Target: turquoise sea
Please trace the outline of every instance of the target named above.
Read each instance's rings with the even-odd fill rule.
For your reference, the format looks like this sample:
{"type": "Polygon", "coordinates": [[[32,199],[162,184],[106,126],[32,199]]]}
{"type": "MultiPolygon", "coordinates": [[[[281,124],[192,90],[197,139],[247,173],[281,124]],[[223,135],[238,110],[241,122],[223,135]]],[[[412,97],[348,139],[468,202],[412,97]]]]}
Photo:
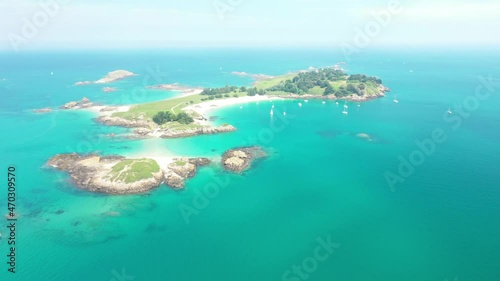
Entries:
{"type": "Polygon", "coordinates": [[[32,109],[57,106],[84,97],[103,104],[128,104],[159,100],[177,95],[173,92],[144,90],[144,86],[162,83],[178,83],[195,86],[251,85],[251,78],[232,75],[233,71],[277,75],[310,67],[330,66],[346,60],[341,53],[330,50],[265,50],[174,49],[159,51],[44,51],[0,55],[0,153],[1,157],[0,222],[0,280],[82,280],[263,281],[298,280],[325,281],[429,281],[458,280],[489,281],[500,280],[500,65],[500,52],[488,50],[364,50],[343,66],[348,72],[379,76],[392,91],[386,97],[361,104],[349,103],[349,116],[341,113],[343,103],[288,100],[228,107],[211,113],[216,123],[231,123],[239,129],[235,133],[170,140],[150,140],[136,141],[106,138],[102,135],[127,130],[97,125],[92,112],[72,111],[35,114],[32,109]],[[146,195],[112,196],[88,193],[72,186],[67,175],[43,167],[48,158],[58,153],[134,154],[143,151],[171,151],[180,155],[218,157],[227,149],[244,145],[261,145],[270,155],[243,175],[228,175],[217,164],[201,169],[196,177],[188,181],[185,190],[177,192],[163,185],[146,195]],[[16,205],[18,212],[16,274],[7,272],[7,202],[6,174],[8,165],[16,166],[18,183],[16,205]],[[113,83],[120,91],[104,94],[99,85],[73,86],[76,81],[96,80],[115,69],[128,69],[141,75],[113,83]],[[428,153],[419,152],[418,142],[431,138],[436,129],[441,130],[445,142],[426,142],[428,153]],[[418,164],[411,173],[401,175],[397,168],[406,160],[418,164]],[[391,189],[386,179],[388,172],[402,180],[391,189]],[[331,249],[323,248],[326,240],[336,245],[331,249]],[[272,103],[277,113],[272,119],[269,114],[272,103]],[[466,103],[462,113],[453,106],[466,103]],[[360,133],[368,134],[370,139],[359,137],[360,133]],[[451,108],[454,115],[445,113],[451,108]]]}

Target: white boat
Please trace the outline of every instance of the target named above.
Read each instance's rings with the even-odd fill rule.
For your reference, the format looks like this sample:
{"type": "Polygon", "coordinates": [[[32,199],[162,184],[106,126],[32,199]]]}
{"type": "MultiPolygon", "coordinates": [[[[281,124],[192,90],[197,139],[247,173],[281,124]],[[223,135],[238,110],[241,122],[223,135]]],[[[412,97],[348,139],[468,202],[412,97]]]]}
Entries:
{"type": "Polygon", "coordinates": [[[349,107],[345,104],[344,107],[346,109],[349,107]]]}
{"type": "Polygon", "coordinates": [[[325,100],[324,102],[323,100],[322,104],[326,104],[325,100]]]}
{"type": "Polygon", "coordinates": [[[398,103],[400,102],[396,99],[394,99],[393,101],[394,103],[398,103]]]}
{"type": "Polygon", "coordinates": [[[272,105],[272,109],[276,108],[274,107],[276,106],[272,105]]]}
{"type": "Polygon", "coordinates": [[[286,112],[283,112],[283,115],[286,116],[286,112]]]}
{"type": "Polygon", "coordinates": [[[273,109],[270,110],[270,115],[273,116],[274,114],[273,109]]]}
{"type": "Polygon", "coordinates": [[[340,102],[336,102],[337,106],[339,103],[340,102]]]}
{"type": "Polygon", "coordinates": [[[447,112],[449,115],[455,114],[451,111],[451,108],[449,108],[447,112]]]}
{"type": "Polygon", "coordinates": [[[302,103],[298,103],[299,107],[302,107],[302,103]]]}
{"type": "Polygon", "coordinates": [[[240,106],[240,109],[244,108],[242,107],[244,106],[240,106]]]}
{"type": "Polygon", "coordinates": [[[348,111],[346,110],[342,111],[343,114],[348,115],[348,111]]]}
{"type": "Polygon", "coordinates": [[[309,102],[307,101],[309,100],[304,100],[305,103],[309,102]]]}

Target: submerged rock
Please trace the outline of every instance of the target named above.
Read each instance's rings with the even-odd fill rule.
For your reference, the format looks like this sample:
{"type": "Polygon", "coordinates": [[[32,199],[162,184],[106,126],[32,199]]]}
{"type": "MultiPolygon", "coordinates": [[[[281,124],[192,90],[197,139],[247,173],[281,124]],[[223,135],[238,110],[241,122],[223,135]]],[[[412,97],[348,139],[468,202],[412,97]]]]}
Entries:
{"type": "Polygon", "coordinates": [[[33,112],[38,113],[47,113],[52,112],[52,109],[50,108],[43,108],[39,109],[34,109],[33,112]]]}

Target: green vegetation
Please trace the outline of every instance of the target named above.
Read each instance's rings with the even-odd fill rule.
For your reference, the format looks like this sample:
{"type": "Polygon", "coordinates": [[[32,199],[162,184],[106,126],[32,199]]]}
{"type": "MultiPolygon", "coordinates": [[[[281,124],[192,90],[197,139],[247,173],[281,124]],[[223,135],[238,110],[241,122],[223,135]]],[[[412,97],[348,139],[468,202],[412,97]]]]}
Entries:
{"type": "MultiPolygon", "coordinates": [[[[369,77],[365,75],[353,75],[349,76],[341,70],[328,68],[330,69],[321,69],[313,71],[299,73],[290,79],[283,80],[283,79],[273,81],[274,86],[267,88],[267,93],[272,94],[277,93],[282,94],[282,92],[303,95],[303,94],[318,95],[334,95],[337,97],[344,97],[355,94],[361,96],[368,94],[376,94],[382,82],[381,80],[375,77],[369,77]]],[[[262,85],[255,86],[262,88],[262,85]]]]}
{"type": "Polygon", "coordinates": [[[226,87],[218,88],[207,88],[203,90],[202,95],[215,96],[219,96],[218,98],[222,97],[223,94],[228,94],[234,92],[236,92],[240,90],[241,89],[235,86],[224,86],[226,87]]]}
{"type": "Polygon", "coordinates": [[[295,94],[300,95],[329,96],[333,95],[338,98],[354,95],[363,96],[373,96],[379,94],[382,81],[378,78],[359,74],[349,75],[342,70],[330,68],[307,71],[306,72],[292,73],[259,81],[255,83],[253,87],[246,87],[226,86],[219,88],[210,88],[204,89],[202,93],[198,95],[177,98],[134,106],[127,112],[114,113],[113,117],[120,117],[131,120],[152,120],[157,124],[163,127],[182,129],[201,126],[193,123],[193,118],[198,116],[195,112],[191,112],[187,113],[182,111],[184,107],[206,101],[227,98],[236,98],[241,96],[270,95],[286,95],[295,94]]]}
{"type": "Polygon", "coordinates": [[[108,175],[109,179],[113,182],[122,181],[120,182],[130,183],[138,181],[145,179],[151,178],[152,174],[160,171],[160,167],[156,161],[151,159],[141,159],[137,160],[124,160],[113,166],[111,171],[108,175]]]}
{"type": "Polygon", "coordinates": [[[258,89],[267,89],[277,85],[282,82],[293,79],[297,74],[298,73],[292,73],[276,77],[269,79],[262,80],[256,83],[255,84],[254,86],[258,89]]]}
{"type": "Polygon", "coordinates": [[[184,161],[176,161],[175,164],[177,166],[185,166],[187,163],[184,161]]]}
{"type": "Polygon", "coordinates": [[[194,104],[202,102],[203,97],[202,95],[194,95],[190,96],[177,98],[161,101],[149,103],[142,104],[131,107],[130,111],[124,112],[114,113],[113,116],[117,117],[121,117],[127,119],[136,119],[142,116],[144,118],[148,119],[152,119],[158,112],[163,111],[169,111],[175,114],[182,112],[181,109],[191,104],[192,100],[194,104]]]}
{"type": "Polygon", "coordinates": [[[175,114],[169,111],[159,111],[152,119],[156,124],[161,125],[162,125],[168,122],[178,122],[181,124],[190,124],[194,122],[194,119],[186,113],[185,112],[181,112],[177,114],[175,114]]]}

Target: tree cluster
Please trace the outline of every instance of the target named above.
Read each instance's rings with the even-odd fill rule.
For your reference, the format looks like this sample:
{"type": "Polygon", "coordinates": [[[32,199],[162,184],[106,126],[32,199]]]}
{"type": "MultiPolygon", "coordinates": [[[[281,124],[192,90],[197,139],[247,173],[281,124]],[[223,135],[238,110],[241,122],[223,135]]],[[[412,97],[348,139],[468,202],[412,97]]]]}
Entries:
{"type": "Polygon", "coordinates": [[[186,113],[185,112],[181,112],[177,114],[175,114],[170,111],[160,111],[153,117],[153,121],[158,125],[162,125],[168,122],[178,122],[182,124],[189,124],[193,122],[194,122],[193,118],[186,113]]]}
{"type": "Polygon", "coordinates": [[[309,92],[312,88],[317,87],[323,88],[327,94],[333,94],[334,90],[330,83],[336,81],[345,80],[346,75],[343,71],[335,69],[327,68],[329,69],[320,69],[318,70],[300,73],[291,80],[287,80],[269,89],[269,90],[274,91],[280,91],[297,94],[304,94],[309,92]]]}
{"type": "Polygon", "coordinates": [[[355,81],[363,83],[372,82],[376,84],[382,84],[382,80],[377,77],[369,77],[365,75],[361,74],[354,74],[356,75],[351,75],[348,77],[348,81],[350,81],[355,82],[355,81]]]}
{"type": "Polygon", "coordinates": [[[254,87],[253,88],[249,88],[247,91],[247,95],[250,96],[261,95],[265,95],[266,93],[266,91],[262,89],[258,89],[254,87]]]}
{"type": "Polygon", "coordinates": [[[235,92],[244,88],[246,89],[246,87],[243,87],[239,88],[235,86],[224,86],[226,87],[216,88],[207,88],[203,90],[202,95],[207,95],[211,96],[220,95],[228,94],[232,92],[235,92]]]}

